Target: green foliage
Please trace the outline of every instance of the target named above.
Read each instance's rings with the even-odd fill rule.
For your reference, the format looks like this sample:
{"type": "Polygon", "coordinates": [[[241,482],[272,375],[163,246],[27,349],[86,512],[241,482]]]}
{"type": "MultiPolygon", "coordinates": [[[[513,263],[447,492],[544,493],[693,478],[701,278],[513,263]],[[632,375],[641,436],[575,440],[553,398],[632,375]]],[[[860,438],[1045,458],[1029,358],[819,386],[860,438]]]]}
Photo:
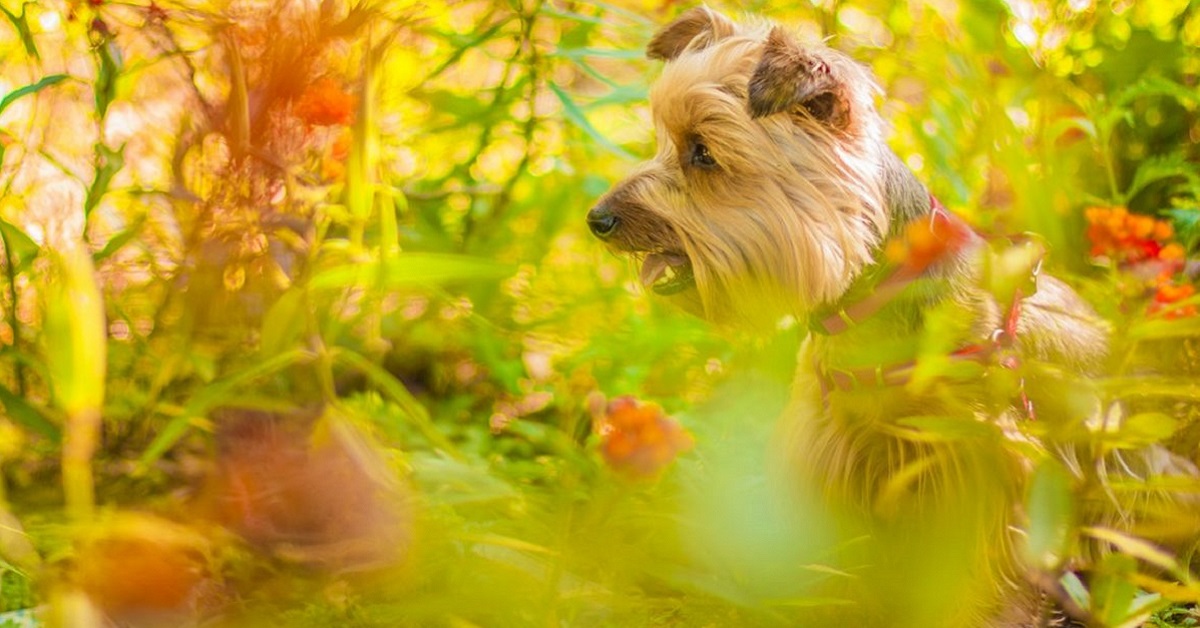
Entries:
{"type": "MultiPolygon", "coordinates": [[[[19,517],[61,517],[63,500],[84,512],[93,486],[100,509],[151,509],[190,523],[198,506],[178,499],[182,487],[205,484],[194,469],[224,464],[218,408],[234,406],[286,414],[323,404],[371,433],[357,453],[380,448],[390,476],[411,490],[413,539],[405,564],[371,579],[293,567],[283,551],[222,539],[210,560],[232,620],[295,625],[818,625],[854,604],[844,592],[865,582],[912,613],[896,625],[954,610],[966,595],[959,514],[934,516],[899,553],[901,565],[871,565],[871,539],[786,481],[773,457],[802,327],[786,324],[771,338],[713,329],[634,290],[637,274],[590,237],[582,218],[601,193],[654,149],[647,95],[657,65],[642,58],[647,38],[684,6],[669,2],[284,2],[255,4],[159,1],[6,3],[0,50],[0,234],[5,254],[0,299],[0,495],[19,517]],[[626,395],[657,403],[694,436],[695,446],[655,477],[638,482],[611,469],[604,456],[605,402],[626,395]]],[[[1160,288],[1116,259],[1091,254],[1086,207],[1119,207],[1172,222],[1174,243],[1200,253],[1200,8],[1186,2],[954,2],[937,6],[880,0],[827,3],[709,3],[732,14],[745,9],[793,24],[806,38],[824,38],[872,66],[886,94],[880,105],[895,128],[888,142],[940,199],[986,232],[1037,232],[1049,253],[1044,265],[1084,293],[1116,329],[1110,375],[1082,380],[1037,363],[1003,370],[947,359],[970,329],[957,310],[927,311],[930,334],[863,347],[863,361],[891,353],[917,356],[914,384],[932,395],[984,376],[986,403],[1006,406],[1027,387],[1055,392],[1012,442],[961,403],[916,412],[888,427],[909,443],[954,443],[997,488],[977,500],[1022,508],[1026,558],[1101,625],[1195,626],[1199,594],[1184,546],[1179,556],[1138,536],[1177,538],[1200,523],[1178,506],[1145,499],[1145,484],[1106,478],[1110,457],[1158,443],[1195,460],[1200,437],[1200,317],[1153,310],[1160,288]],[[1087,520],[1094,504],[1119,504],[1163,528],[1123,532],[1087,520]],[[1024,494],[990,458],[1001,449],[1034,469],[1024,494]],[[1081,452],[1073,469],[1046,456],[1060,446],[1081,452]]],[[[1027,292],[1042,251],[999,246],[988,258],[983,282],[1001,303],[1027,292]]],[[[40,592],[16,570],[0,573],[0,609],[35,607],[75,585],[61,560],[40,592]]],[[[940,459],[907,460],[880,487],[880,511],[898,512],[940,459]]],[[[55,559],[69,555],[68,532],[33,531],[35,545],[55,559]]],[[[1185,266],[1170,281],[1192,285],[1195,269],[1185,266]]],[[[1184,295],[1172,307],[1200,304],[1184,295]]]]}

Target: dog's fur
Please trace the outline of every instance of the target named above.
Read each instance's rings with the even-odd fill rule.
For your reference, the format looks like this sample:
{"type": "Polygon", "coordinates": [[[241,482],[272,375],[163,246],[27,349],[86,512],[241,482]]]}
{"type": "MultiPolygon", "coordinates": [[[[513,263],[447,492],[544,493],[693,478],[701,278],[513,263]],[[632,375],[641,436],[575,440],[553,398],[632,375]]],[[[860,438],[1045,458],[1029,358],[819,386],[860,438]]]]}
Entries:
{"type": "MultiPolygon", "coordinates": [[[[786,315],[802,320],[851,294],[868,293],[879,279],[884,244],[931,210],[931,195],[885,143],[886,125],[874,108],[879,89],[867,70],[845,55],[821,44],[801,45],[785,29],[767,22],[738,24],[707,8],[694,8],[660,31],[648,45],[648,56],[667,62],[650,94],[658,146],[656,155],[619,183],[588,213],[591,229],[613,249],[643,259],[642,281],[690,311],[719,323],[771,325],[786,315]]],[[[820,376],[823,369],[871,366],[875,354],[922,335],[934,310],[961,322],[957,343],[981,343],[1002,326],[1006,308],[980,287],[979,254],[985,243],[974,236],[969,245],[936,262],[919,281],[868,319],[835,336],[810,335],[803,345],[792,403],[786,418],[792,471],[858,530],[877,539],[864,574],[874,579],[859,619],[877,625],[975,625],[1006,622],[1002,608],[1032,597],[1012,534],[1031,464],[1013,451],[1022,447],[1049,457],[1057,455],[1073,471],[1082,463],[1072,453],[1050,452],[1012,426],[1023,419],[1016,404],[986,402],[987,392],[979,381],[875,388],[865,393],[829,389],[820,376]],[[994,438],[924,439],[897,420],[923,416],[976,416],[994,438]],[[949,606],[940,606],[919,595],[933,586],[949,606]]],[[[1023,358],[1081,375],[1096,372],[1106,356],[1106,330],[1087,304],[1062,282],[1043,275],[1037,279],[1036,292],[1022,302],[1015,349],[1023,358]]]]}

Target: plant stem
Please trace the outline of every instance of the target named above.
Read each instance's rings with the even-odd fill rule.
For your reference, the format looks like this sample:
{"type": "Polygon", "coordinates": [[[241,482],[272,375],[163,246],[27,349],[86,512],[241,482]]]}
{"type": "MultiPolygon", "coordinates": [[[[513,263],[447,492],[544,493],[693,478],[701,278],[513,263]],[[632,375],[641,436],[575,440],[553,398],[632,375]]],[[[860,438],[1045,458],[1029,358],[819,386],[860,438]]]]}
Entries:
{"type": "MultiPolygon", "coordinates": [[[[6,234],[0,229],[0,239],[4,248],[6,277],[7,278],[10,303],[10,311],[9,320],[13,338],[12,346],[19,354],[19,346],[21,335],[21,326],[18,314],[18,296],[15,281],[16,275],[10,243],[6,234]]],[[[15,363],[15,375],[17,382],[18,392],[23,398],[26,394],[26,382],[24,364],[18,359],[15,363]]]]}

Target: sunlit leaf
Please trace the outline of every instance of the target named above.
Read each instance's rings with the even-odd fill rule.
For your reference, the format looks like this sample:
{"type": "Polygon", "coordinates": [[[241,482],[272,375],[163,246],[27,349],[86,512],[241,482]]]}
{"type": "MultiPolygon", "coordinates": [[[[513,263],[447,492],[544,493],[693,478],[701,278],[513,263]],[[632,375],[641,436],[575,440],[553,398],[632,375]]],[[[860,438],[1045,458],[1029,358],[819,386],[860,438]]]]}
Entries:
{"type": "Polygon", "coordinates": [[[1200,317],[1186,317],[1178,319],[1170,319],[1156,318],[1135,322],[1128,330],[1127,335],[1130,339],[1139,340],[1166,339],[1173,338],[1196,337],[1200,336],[1200,317]]]}
{"type": "Polygon", "coordinates": [[[1126,202],[1131,200],[1152,183],[1166,179],[1179,178],[1185,180],[1194,186],[1200,186],[1200,172],[1195,164],[1191,163],[1181,151],[1166,155],[1152,156],[1140,162],[1132,180],[1124,196],[1126,202]]]}
{"type": "Polygon", "coordinates": [[[1119,435],[1128,445],[1133,447],[1144,446],[1159,442],[1171,436],[1178,427],[1178,420],[1164,413],[1152,412],[1145,412],[1132,415],[1124,419],[1119,431],[1119,435]]]}
{"type": "Polygon", "coordinates": [[[304,327],[305,317],[307,313],[307,291],[304,286],[293,286],[283,293],[272,305],[264,316],[260,331],[260,352],[265,357],[273,356],[294,345],[304,327]]]}
{"type": "Polygon", "coordinates": [[[464,54],[474,49],[482,43],[487,41],[494,37],[499,30],[508,23],[509,19],[503,19],[480,31],[472,37],[456,42],[456,49],[432,71],[426,77],[426,82],[431,81],[459,62],[464,54]]]}
{"type": "Polygon", "coordinates": [[[969,417],[927,416],[904,417],[896,421],[897,425],[912,428],[912,430],[896,430],[896,436],[915,442],[948,442],[969,439],[990,439],[999,437],[995,426],[969,417]]]}
{"type": "Polygon", "coordinates": [[[1083,533],[1097,540],[1108,543],[1126,555],[1146,562],[1169,573],[1179,575],[1184,571],[1175,557],[1166,551],[1145,540],[1115,529],[1104,527],[1092,526],[1081,529],[1083,533]]]}
{"type": "Polygon", "coordinates": [[[40,249],[39,245],[30,238],[23,230],[0,217],[0,235],[3,239],[4,246],[9,249],[9,253],[20,259],[22,267],[26,267],[38,253],[40,249]]]}
{"type": "Polygon", "coordinates": [[[593,127],[583,112],[570,96],[558,86],[551,82],[548,85],[562,103],[564,113],[567,119],[606,149],[623,158],[633,160],[634,156],[612,142],[593,127]]]}
{"type": "Polygon", "coordinates": [[[39,410],[23,398],[15,394],[6,387],[0,385],[0,400],[8,417],[14,422],[55,442],[59,441],[61,437],[61,430],[55,425],[39,410]]]}
{"type": "Polygon", "coordinates": [[[27,55],[36,59],[40,57],[34,41],[33,35],[27,19],[27,8],[30,3],[23,3],[20,15],[13,14],[7,7],[0,6],[0,11],[2,11],[12,24],[16,28],[27,55]]]}
{"type": "Polygon", "coordinates": [[[1130,397],[1176,397],[1186,399],[1200,399],[1200,382],[1190,378],[1184,378],[1160,376],[1146,376],[1142,377],[1111,378],[1101,382],[1104,389],[1130,397]]]}
{"type": "Polygon", "coordinates": [[[1165,213],[1171,217],[1178,237],[1189,251],[1195,251],[1200,242],[1200,206],[1169,209],[1165,213]]]}
{"type": "Polygon", "coordinates": [[[452,444],[433,422],[425,408],[416,400],[402,383],[384,369],[357,353],[339,348],[334,354],[334,360],[363,374],[388,398],[398,405],[405,413],[407,417],[429,442],[442,451],[458,459],[464,458],[457,448],[452,444]]]}
{"type": "Polygon", "coordinates": [[[375,209],[378,151],[378,133],[375,120],[376,114],[377,64],[373,54],[368,51],[359,83],[360,89],[357,112],[352,129],[353,138],[346,165],[345,204],[350,216],[350,240],[355,247],[363,246],[363,233],[366,223],[375,209]]]}
{"type": "Polygon", "coordinates": [[[559,48],[550,53],[554,56],[559,56],[570,59],[589,58],[589,57],[632,60],[645,58],[643,51],[636,49],[609,49],[585,47],[583,48],[559,48]]]}
{"type": "Polygon", "coordinates": [[[193,428],[204,420],[208,412],[221,405],[229,403],[238,389],[258,379],[312,358],[308,351],[296,349],[266,358],[246,368],[228,375],[201,388],[193,394],[184,408],[161,428],[139,458],[139,466],[141,471],[156,461],[193,428]]]}
{"type": "Polygon", "coordinates": [[[48,87],[52,86],[61,82],[69,77],[65,74],[55,74],[44,77],[35,83],[16,89],[10,92],[0,100],[0,113],[2,113],[15,101],[25,96],[36,93],[48,87]]]}
{"type": "Polygon", "coordinates": [[[95,147],[95,173],[93,181],[88,190],[84,205],[84,211],[85,217],[90,216],[91,212],[97,207],[103,197],[108,191],[113,178],[124,166],[124,154],[125,144],[114,150],[98,142],[95,147]]]}
{"type": "Polygon", "coordinates": [[[1136,571],[1136,564],[1131,557],[1119,554],[1112,554],[1104,557],[1101,570],[1092,576],[1090,590],[1092,601],[1091,610],[1105,626],[1113,626],[1121,624],[1129,615],[1129,610],[1137,594],[1137,589],[1128,578],[1136,571]]]}
{"type": "Polygon", "coordinates": [[[95,110],[98,117],[102,118],[106,116],[109,107],[116,97],[117,82],[123,67],[123,60],[121,52],[113,38],[108,37],[99,45],[95,49],[99,64],[94,85],[95,110]]]}
{"type": "Polygon", "coordinates": [[[98,263],[110,257],[119,251],[126,245],[138,237],[146,223],[147,215],[142,213],[129,226],[112,236],[102,249],[93,255],[93,261],[98,263]]]}
{"type": "Polygon", "coordinates": [[[1137,99],[1147,96],[1167,96],[1187,105],[1193,105],[1200,100],[1200,96],[1194,88],[1190,88],[1172,80],[1159,76],[1146,76],[1135,83],[1126,87],[1113,98],[1114,105],[1119,108],[1127,106],[1137,99]]]}
{"type": "Polygon", "coordinates": [[[1025,548],[1027,559],[1040,568],[1053,572],[1067,556],[1067,545],[1073,520],[1073,499],[1071,491],[1071,477],[1056,461],[1048,460],[1041,463],[1034,472],[1030,486],[1027,504],[1029,524],[1025,548]]]}

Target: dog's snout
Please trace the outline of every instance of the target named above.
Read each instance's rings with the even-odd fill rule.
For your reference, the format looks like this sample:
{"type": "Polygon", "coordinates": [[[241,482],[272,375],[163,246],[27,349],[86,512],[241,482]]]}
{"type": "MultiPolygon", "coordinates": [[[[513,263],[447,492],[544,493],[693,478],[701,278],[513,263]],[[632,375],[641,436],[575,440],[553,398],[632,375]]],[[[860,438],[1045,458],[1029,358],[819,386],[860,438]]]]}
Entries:
{"type": "Polygon", "coordinates": [[[595,236],[601,239],[607,239],[613,235],[619,225],[620,221],[607,204],[602,203],[589,210],[587,217],[587,223],[590,229],[595,236]]]}

